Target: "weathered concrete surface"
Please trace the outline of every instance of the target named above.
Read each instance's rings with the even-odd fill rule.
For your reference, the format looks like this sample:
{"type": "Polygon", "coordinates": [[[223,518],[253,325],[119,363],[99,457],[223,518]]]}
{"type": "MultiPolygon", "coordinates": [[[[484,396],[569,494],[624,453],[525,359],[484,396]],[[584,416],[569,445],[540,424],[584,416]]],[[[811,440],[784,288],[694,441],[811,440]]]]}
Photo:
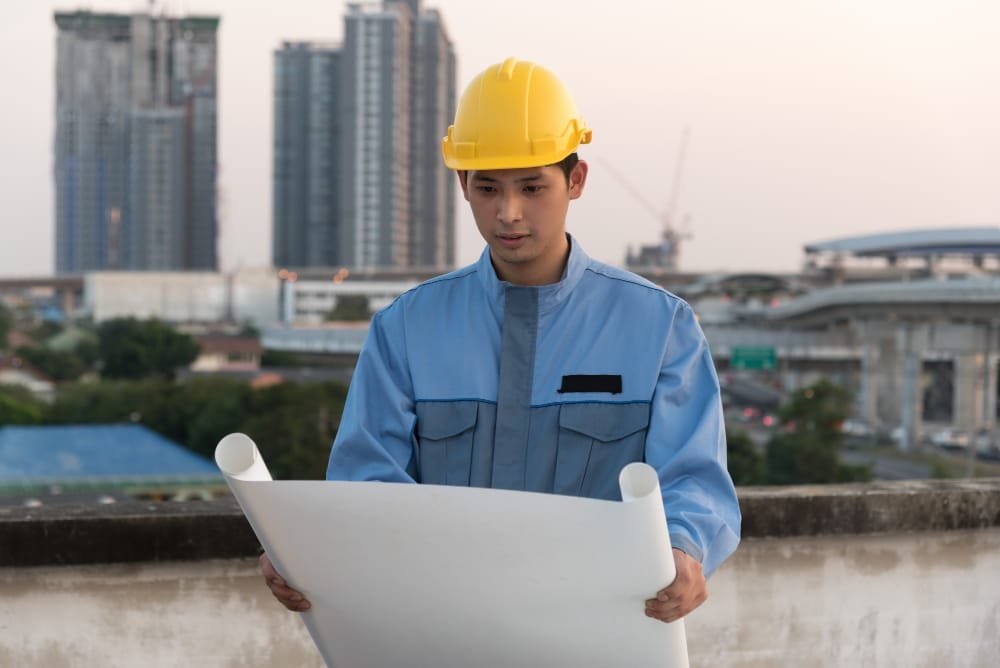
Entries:
{"type": "MultiPolygon", "coordinates": [[[[259,545],[235,501],[230,497],[209,502],[123,503],[98,506],[0,507],[0,566],[21,566],[240,558],[255,555],[259,545]]],[[[1000,527],[1000,478],[959,481],[907,481],[867,484],[748,488],[740,488],[744,537],[774,537],[1000,527]]]]}
{"type": "Polygon", "coordinates": [[[136,565],[124,564],[0,569],[0,666],[51,668],[149,668],[187,666],[234,668],[261,666],[288,667],[319,667],[323,665],[300,619],[280,606],[270,595],[256,569],[256,559],[222,561],[178,562],[136,565]]]}
{"type": "MultiPolygon", "coordinates": [[[[710,581],[710,600],[686,620],[692,668],[739,668],[875,666],[882,668],[995,668],[1000,651],[1000,528],[988,530],[786,538],[748,539],[710,581]]],[[[0,569],[0,666],[60,668],[209,666],[216,667],[322,666],[299,618],[278,606],[264,586],[253,559],[235,560],[0,569]]],[[[642,601],[636,601],[636,615],[642,615],[642,601]]]]}
{"type": "Polygon", "coordinates": [[[687,619],[692,666],[717,666],[737,668],[876,666],[880,668],[993,668],[1000,664],[1000,529],[987,530],[746,540],[734,556],[711,578],[709,600],[687,619]]]}
{"type": "Polygon", "coordinates": [[[191,560],[243,557],[256,554],[259,544],[234,499],[229,497],[209,502],[201,501],[150,503],[138,502],[80,506],[0,507],[0,566],[63,564],[117,563],[171,560],[191,560]]]}
{"type": "Polygon", "coordinates": [[[848,534],[861,534],[906,531],[928,531],[1000,527],[1000,477],[967,480],[903,481],[857,484],[746,488],[740,488],[740,501],[743,514],[743,536],[748,537],[779,537],[848,534]]]}

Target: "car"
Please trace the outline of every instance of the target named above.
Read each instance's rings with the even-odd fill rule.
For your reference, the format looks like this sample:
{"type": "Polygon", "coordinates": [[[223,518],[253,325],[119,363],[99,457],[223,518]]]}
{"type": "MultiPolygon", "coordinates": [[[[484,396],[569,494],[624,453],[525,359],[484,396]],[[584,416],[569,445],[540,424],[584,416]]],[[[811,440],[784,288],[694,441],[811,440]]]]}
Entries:
{"type": "Polygon", "coordinates": [[[965,449],[969,447],[970,441],[969,434],[962,430],[954,428],[946,428],[934,432],[930,436],[930,442],[935,446],[946,449],[965,449]]]}
{"type": "Polygon", "coordinates": [[[984,459],[1000,459],[1000,442],[990,430],[981,429],[975,434],[974,443],[977,456],[984,459]]]}

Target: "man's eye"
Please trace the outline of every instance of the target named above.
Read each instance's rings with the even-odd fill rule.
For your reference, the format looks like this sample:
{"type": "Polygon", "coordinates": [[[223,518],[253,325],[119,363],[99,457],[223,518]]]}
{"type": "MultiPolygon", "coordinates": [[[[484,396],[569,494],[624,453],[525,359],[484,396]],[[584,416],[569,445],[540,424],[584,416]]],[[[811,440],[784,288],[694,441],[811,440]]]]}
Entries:
{"type": "Polygon", "coordinates": [[[537,194],[541,192],[544,188],[543,186],[533,185],[528,185],[530,186],[525,186],[524,190],[529,194],[537,194]]]}
{"type": "Polygon", "coordinates": [[[483,193],[491,193],[495,191],[495,188],[492,186],[483,185],[479,186],[475,186],[477,191],[483,193]]]}

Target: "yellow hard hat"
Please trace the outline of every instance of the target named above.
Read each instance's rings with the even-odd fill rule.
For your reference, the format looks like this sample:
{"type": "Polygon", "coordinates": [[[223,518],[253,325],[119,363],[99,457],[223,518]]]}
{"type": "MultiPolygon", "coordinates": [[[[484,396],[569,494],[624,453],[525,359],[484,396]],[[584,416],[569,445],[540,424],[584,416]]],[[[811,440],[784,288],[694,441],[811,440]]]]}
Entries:
{"type": "Polygon", "coordinates": [[[454,122],[441,144],[446,167],[456,170],[480,170],[536,167],[557,163],[591,140],[592,133],[579,113],[567,89],[551,71],[533,63],[509,58],[502,63],[491,66],[471,81],[459,101],[454,122]]]}

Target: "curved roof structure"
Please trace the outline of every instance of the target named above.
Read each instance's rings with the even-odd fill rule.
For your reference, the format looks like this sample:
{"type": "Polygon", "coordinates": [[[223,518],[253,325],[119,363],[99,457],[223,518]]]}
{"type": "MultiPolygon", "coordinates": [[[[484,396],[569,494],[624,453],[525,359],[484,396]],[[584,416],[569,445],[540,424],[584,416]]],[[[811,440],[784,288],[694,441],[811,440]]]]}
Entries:
{"type": "Polygon", "coordinates": [[[806,253],[831,252],[847,253],[857,256],[920,256],[938,254],[1000,254],[1000,227],[968,227],[954,228],[924,229],[847,237],[805,245],[806,253]]]}
{"type": "Polygon", "coordinates": [[[866,312],[886,314],[892,309],[909,308],[931,313],[943,313],[947,310],[972,312],[976,311],[994,318],[1000,316],[1000,278],[990,277],[972,277],[955,280],[925,280],[890,283],[870,283],[839,286],[818,290],[787,302],[769,312],[767,317],[772,320],[784,320],[839,309],[859,315],[866,312]]]}

